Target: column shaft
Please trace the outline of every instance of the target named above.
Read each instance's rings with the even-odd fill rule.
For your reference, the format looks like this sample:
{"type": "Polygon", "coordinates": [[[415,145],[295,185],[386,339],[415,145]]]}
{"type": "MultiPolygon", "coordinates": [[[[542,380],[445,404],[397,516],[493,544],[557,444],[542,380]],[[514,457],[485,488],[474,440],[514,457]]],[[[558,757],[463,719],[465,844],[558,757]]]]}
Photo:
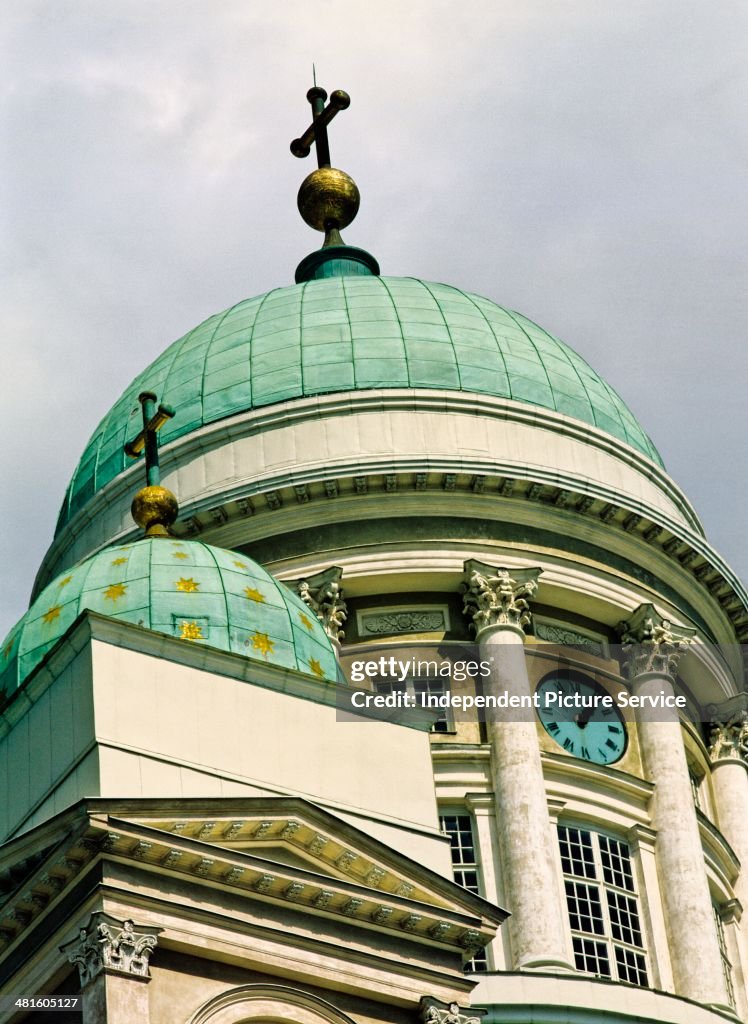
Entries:
{"type": "MultiPolygon", "coordinates": [[[[702,847],[693,799],[679,720],[675,710],[668,714],[659,709],[654,714],[650,711],[639,714],[638,737],[647,773],[656,786],[651,810],[653,827],[657,832],[656,852],[659,881],[670,945],[674,980],[677,994],[705,1004],[728,1006],[702,847]]],[[[667,675],[647,673],[633,678],[633,693],[637,696],[666,694],[673,696],[672,679],[667,675]]]]}
{"type": "MultiPolygon", "coordinates": [[[[551,830],[536,727],[527,708],[499,722],[494,711],[487,716],[487,729],[491,747],[492,775],[505,898],[512,913],[508,921],[514,969],[571,969],[566,938],[566,917],[558,889],[555,840],[551,830]]],[[[531,693],[526,663],[523,636],[518,628],[496,626],[482,630],[478,635],[482,659],[492,660],[493,668],[488,692],[527,695],[531,693]]]]}
{"type": "MultiPolygon", "coordinates": [[[[719,760],[712,767],[712,783],[719,828],[736,854],[741,864],[740,874],[734,885],[735,896],[744,910],[748,905],[748,774],[744,761],[736,760],[719,760]]],[[[733,962],[733,980],[739,1007],[744,1014],[748,1011],[748,996],[745,990],[745,981],[748,976],[748,938],[744,928],[728,925],[734,929],[735,945],[739,955],[739,962],[733,962]]]]}
{"type": "Polygon", "coordinates": [[[147,1024],[150,1019],[147,980],[124,975],[120,976],[114,974],[102,973],[82,991],[82,1024],[147,1024]]]}

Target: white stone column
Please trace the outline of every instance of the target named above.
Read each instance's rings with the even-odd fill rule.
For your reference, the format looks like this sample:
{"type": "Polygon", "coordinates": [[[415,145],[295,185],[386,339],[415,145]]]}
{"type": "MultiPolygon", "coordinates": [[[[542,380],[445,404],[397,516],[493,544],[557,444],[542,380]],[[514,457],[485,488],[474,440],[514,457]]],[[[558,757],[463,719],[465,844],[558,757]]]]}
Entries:
{"type": "MultiPolygon", "coordinates": [[[[555,836],[551,830],[536,727],[532,711],[527,708],[505,712],[488,709],[486,716],[487,731],[491,747],[491,766],[502,873],[502,885],[511,915],[508,922],[513,969],[572,970],[567,951],[567,922],[557,883],[555,836]]],[[[492,672],[484,682],[485,693],[531,695],[524,646],[524,628],[530,620],[527,598],[535,592],[540,569],[500,569],[471,560],[465,563],[467,581],[463,586],[465,614],[472,620],[480,650],[480,659],[492,662],[492,672]]]]}
{"type": "Polygon", "coordinates": [[[734,984],[740,1008],[745,1015],[748,1008],[748,998],[745,993],[745,980],[748,975],[748,937],[736,925],[740,918],[740,911],[748,905],[748,710],[745,694],[718,706],[711,706],[707,709],[711,719],[708,738],[712,772],[711,776],[718,827],[735,852],[741,864],[741,870],[733,888],[739,905],[723,915],[723,922],[735,935],[734,947],[738,954],[738,960],[733,959],[734,984]]]}
{"type": "Polygon", "coordinates": [[[132,920],[120,921],[101,911],[92,914],[87,925],[81,928],[78,937],[62,947],[70,962],[75,963],[79,969],[81,984],[83,1024],[147,1024],[150,1019],[147,985],[150,979],[149,958],[157,943],[157,936],[161,929],[139,926],[136,931],[132,920]]]}
{"type": "MultiPolygon", "coordinates": [[[[656,836],[655,849],[659,882],[670,948],[675,992],[702,1004],[729,1008],[696,813],[693,800],[678,710],[649,707],[637,710],[637,733],[646,771],[655,788],[650,811],[656,836]]],[[[680,656],[692,639],[694,631],[686,627],[675,626],[661,616],[650,603],[639,606],[628,621],[620,626],[627,673],[635,696],[674,696],[673,677],[680,656]]]]}

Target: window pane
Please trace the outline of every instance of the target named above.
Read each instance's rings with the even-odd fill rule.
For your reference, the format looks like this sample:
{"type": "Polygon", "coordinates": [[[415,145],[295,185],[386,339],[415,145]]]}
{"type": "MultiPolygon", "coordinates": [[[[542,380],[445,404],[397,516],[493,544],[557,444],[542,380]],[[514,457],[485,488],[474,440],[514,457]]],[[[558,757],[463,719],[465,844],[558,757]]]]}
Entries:
{"type": "Polygon", "coordinates": [[[601,905],[599,887],[566,879],[565,884],[569,916],[572,930],[593,934],[601,935],[605,932],[601,905]]]}
{"type": "Polygon", "coordinates": [[[441,828],[450,838],[452,859],[454,865],[476,864],[476,859],[472,831],[472,823],[469,815],[445,815],[440,818],[441,828]]]}
{"type": "Polygon", "coordinates": [[[584,878],[596,878],[591,833],[578,829],[559,826],[559,838],[562,862],[564,874],[568,874],[584,878]]]}
{"type": "MultiPolygon", "coordinates": [[[[425,694],[440,696],[448,690],[446,681],[442,679],[413,679],[412,682],[413,691],[416,695],[425,694]]],[[[439,732],[448,732],[449,728],[446,709],[444,709],[432,726],[432,731],[439,732]]]]}
{"type": "Polygon", "coordinates": [[[725,983],[730,1005],[735,1007],[735,998],[732,967],[728,953],[724,925],[717,906],[713,906],[713,911],[719,946],[725,983]]]}
{"type": "Polygon", "coordinates": [[[600,849],[604,880],[607,883],[632,892],[635,891],[633,876],[628,848],[626,844],[601,834],[599,837],[600,849]]]}
{"type": "Polygon", "coordinates": [[[573,941],[573,946],[575,958],[575,964],[578,970],[609,978],[611,974],[606,943],[574,936],[573,941]]]}
{"type": "Polygon", "coordinates": [[[619,980],[643,986],[648,985],[645,958],[641,953],[615,946],[615,955],[619,980]]]}
{"type": "Polygon", "coordinates": [[[609,890],[607,896],[613,938],[631,945],[643,948],[642,936],[639,923],[637,903],[635,899],[609,890]]]}
{"type": "Polygon", "coordinates": [[[374,680],[373,688],[376,693],[388,695],[393,693],[406,692],[406,686],[404,681],[396,680],[385,679],[381,680],[374,680]]]}

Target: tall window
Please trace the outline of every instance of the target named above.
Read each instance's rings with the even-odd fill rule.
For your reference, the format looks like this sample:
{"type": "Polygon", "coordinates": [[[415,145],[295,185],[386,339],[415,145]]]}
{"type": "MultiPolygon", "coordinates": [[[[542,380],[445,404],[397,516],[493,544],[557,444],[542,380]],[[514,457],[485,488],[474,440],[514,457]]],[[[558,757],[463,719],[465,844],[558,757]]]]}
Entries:
{"type": "Polygon", "coordinates": [[[703,810],[701,800],[701,795],[700,791],[702,780],[698,775],[689,768],[689,777],[694,804],[698,810],[703,810]]]}
{"type": "Polygon", "coordinates": [[[729,1002],[731,1006],[735,1006],[735,996],[732,969],[732,965],[728,955],[724,925],[720,914],[719,907],[713,904],[713,910],[720,952],[725,983],[729,1002]]]}
{"type": "MultiPolygon", "coordinates": [[[[440,828],[450,839],[454,881],[477,895],[481,895],[479,881],[478,862],[470,814],[460,813],[447,813],[440,816],[440,828]]],[[[466,973],[481,973],[488,971],[487,951],[483,949],[465,966],[466,973]]]]}
{"type": "Polygon", "coordinates": [[[605,835],[573,827],[559,826],[558,832],[565,889],[576,966],[579,971],[644,986],[648,984],[646,957],[636,891],[628,844],[605,835]]]}
{"type": "MultiPolygon", "coordinates": [[[[418,707],[422,706],[420,694],[441,695],[449,690],[449,680],[442,678],[433,679],[413,677],[402,680],[375,680],[373,686],[375,692],[388,695],[394,692],[406,692],[411,695],[418,695],[418,707]]],[[[450,732],[452,728],[446,709],[443,709],[432,726],[432,732],[450,732]]]]}

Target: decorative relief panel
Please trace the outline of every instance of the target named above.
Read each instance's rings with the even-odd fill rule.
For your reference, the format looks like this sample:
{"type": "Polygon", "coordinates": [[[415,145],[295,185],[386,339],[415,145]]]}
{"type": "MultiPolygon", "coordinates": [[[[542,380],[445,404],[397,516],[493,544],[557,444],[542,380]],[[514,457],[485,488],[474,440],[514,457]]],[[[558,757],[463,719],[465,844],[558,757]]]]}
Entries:
{"type": "Polygon", "coordinates": [[[536,617],[533,622],[534,634],[537,638],[547,642],[573,649],[599,657],[609,657],[607,642],[601,637],[594,637],[590,634],[583,633],[566,625],[546,620],[539,619],[536,617]]]}
{"type": "Polygon", "coordinates": [[[431,632],[444,632],[450,629],[449,613],[447,606],[416,606],[360,610],[357,614],[358,630],[361,638],[392,635],[431,632]]]}

